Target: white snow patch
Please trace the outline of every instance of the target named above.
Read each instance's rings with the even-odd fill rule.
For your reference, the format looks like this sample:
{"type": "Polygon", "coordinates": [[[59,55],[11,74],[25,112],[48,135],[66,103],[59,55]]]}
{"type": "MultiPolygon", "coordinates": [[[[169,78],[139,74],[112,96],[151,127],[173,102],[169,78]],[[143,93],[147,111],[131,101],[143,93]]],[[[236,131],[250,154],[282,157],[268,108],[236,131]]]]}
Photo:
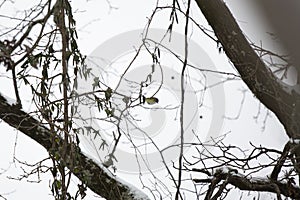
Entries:
{"type": "Polygon", "coordinates": [[[7,103],[12,106],[12,105],[16,104],[16,100],[9,97],[1,93],[0,94],[0,95],[4,97],[5,98],[7,103]]]}
{"type": "Polygon", "coordinates": [[[100,167],[107,175],[113,179],[117,180],[119,182],[125,186],[129,188],[130,193],[134,196],[134,199],[139,200],[149,200],[149,197],[139,189],[134,186],[131,184],[117,177],[110,171],[100,162],[99,161],[88,154],[82,151],[82,155],[83,154],[88,158],[90,159],[100,167]]]}
{"type": "Polygon", "coordinates": [[[290,137],[289,142],[295,144],[300,144],[300,139],[296,139],[291,138],[290,137]]]}
{"type": "Polygon", "coordinates": [[[212,174],[219,173],[217,172],[225,173],[238,174],[238,173],[237,169],[232,168],[227,166],[221,166],[223,167],[219,167],[212,170],[212,174]]]}

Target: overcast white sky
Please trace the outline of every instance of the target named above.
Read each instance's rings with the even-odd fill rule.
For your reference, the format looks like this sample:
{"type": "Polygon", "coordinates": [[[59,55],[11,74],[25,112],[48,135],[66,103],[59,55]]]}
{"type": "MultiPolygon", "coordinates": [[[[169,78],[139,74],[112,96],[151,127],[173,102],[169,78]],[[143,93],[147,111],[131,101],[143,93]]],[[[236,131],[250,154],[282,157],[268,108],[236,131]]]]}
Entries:
{"type": "MultiPolygon", "coordinates": [[[[147,19],[154,8],[155,1],[151,0],[132,0],[128,1],[120,0],[112,0],[110,3],[118,9],[109,10],[108,5],[103,1],[88,1],[78,0],[73,2],[77,24],[79,31],[79,46],[84,54],[89,55],[96,48],[104,42],[121,33],[137,29],[142,29],[146,25],[147,19]]],[[[50,183],[48,177],[45,177],[41,183],[30,183],[23,181],[8,180],[6,176],[15,176],[23,172],[12,161],[14,151],[17,158],[28,163],[34,163],[47,156],[47,152],[36,143],[7,125],[1,121],[0,126],[1,131],[0,150],[0,173],[6,171],[5,173],[0,174],[0,194],[10,199],[52,199],[48,185],[50,183]]],[[[274,116],[270,114],[267,120],[266,126],[264,131],[262,131],[264,118],[267,112],[263,107],[257,120],[254,119],[259,109],[259,102],[256,101],[248,90],[245,94],[245,100],[239,118],[235,120],[225,120],[222,132],[224,133],[231,132],[225,140],[230,143],[245,148],[249,147],[249,140],[257,145],[261,144],[270,147],[277,147],[281,148],[288,139],[285,135],[282,127],[274,116]]],[[[271,40],[270,35],[266,32],[271,32],[270,27],[265,24],[258,11],[259,9],[249,1],[241,1],[227,0],[226,2],[244,31],[250,39],[258,44],[262,40],[266,48],[278,49],[280,46],[275,42],[271,40]]],[[[226,106],[224,116],[229,117],[234,117],[238,115],[243,96],[242,90],[247,88],[241,81],[232,81],[224,84],[225,92],[225,99],[220,99],[220,101],[225,101],[226,106]]],[[[220,55],[216,49],[216,45],[204,36],[198,31],[194,31],[192,39],[204,49],[217,68],[229,72],[235,72],[224,55],[220,55]]],[[[155,21],[152,28],[158,28],[167,29],[168,13],[161,14],[162,17],[155,21]]],[[[0,85],[0,92],[8,96],[13,97],[6,85],[3,81],[0,85]]],[[[136,181],[138,176],[124,173],[119,174],[129,182],[136,181]]],[[[197,19],[203,19],[198,8],[193,3],[192,15],[197,19]]],[[[16,1],[19,10],[29,6],[27,2],[16,1]]],[[[175,30],[182,33],[184,29],[182,25],[178,25],[175,30]]],[[[99,199],[90,194],[86,199],[99,199]]],[[[13,9],[6,12],[13,12],[13,9]]],[[[157,174],[162,173],[157,170],[157,174]]]]}

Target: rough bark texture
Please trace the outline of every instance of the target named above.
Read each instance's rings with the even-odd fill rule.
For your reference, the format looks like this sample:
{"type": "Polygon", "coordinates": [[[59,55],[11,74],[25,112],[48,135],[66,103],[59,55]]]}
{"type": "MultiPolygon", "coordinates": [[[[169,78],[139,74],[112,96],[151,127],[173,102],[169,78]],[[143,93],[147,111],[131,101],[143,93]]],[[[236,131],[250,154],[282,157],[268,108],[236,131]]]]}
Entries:
{"type": "MultiPolygon", "coordinates": [[[[65,161],[66,165],[72,172],[75,175],[86,184],[93,191],[99,195],[107,199],[114,200],[128,200],[147,199],[147,197],[139,198],[135,195],[135,191],[131,190],[132,189],[120,182],[107,172],[100,167],[94,162],[83,154],[81,152],[79,147],[74,144],[70,144],[76,152],[76,159],[71,162],[65,161]]],[[[59,145],[55,144],[53,140],[51,140],[51,134],[48,128],[39,123],[40,122],[19,108],[19,107],[8,104],[6,99],[0,94],[0,118],[8,124],[13,127],[22,132],[37,142],[45,148],[49,153],[54,152],[59,153],[60,151],[58,149],[59,145]]]]}
{"type": "MultiPolygon", "coordinates": [[[[270,192],[278,194],[282,194],[293,199],[300,199],[300,188],[296,186],[294,186],[289,183],[282,183],[278,181],[274,181],[265,179],[259,180],[258,179],[254,180],[240,175],[237,175],[229,173],[222,173],[222,172],[215,175],[215,181],[219,183],[221,180],[226,181],[226,184],[230,184],[240,189],[240,190],[253,191],[257,191],[270,192]]],[[[210,183],[211,181],[212,180],[195,179],[193,180],[197,183],[201,183],[205,182],[210,183]]]]}
{"type": "Polygon", "coordinates": [[[253,93],[260,101],[263,104],[274,113],[283,125],[289,137],[295,139],[300,139],[300,95],[292,91],[291,94],[285,91],[277,81],[272,73],[251,47],[225,3],[221,0],[195,0],[210,25],[213,29],[226,54],[240,74],[242,79],[253,93]]]}
{"type": "MultiPolygon", "coordinates": [[[[273,74],[252,48],[223,0],[196,0],[197,3],[203,14],[214,31],[215,34],[222,46],[224,51],[239,73],[242,79],[259,101],[275,114],[284,127],[287,135],[292,139],[300,139],[300,95],[294,91],[288,92],[280,85],[273,74]]],[[[266,187],[266,185],[260,189],[247,180],[240,179],[239,177],[232,177],[231,184],[240,188],[244,185],[244,189],[260,191],[269,191],[279,193],[270,187],[266,187]]],[[[295,156],[295,160],[294,167],[300,177],[300,145],[295,143],[292,152],[295,156]]],[[[299,199],[299,192],[297,189],[296,197],[289,193],[285,193],[285,185],[279,185],[282,183],[275,183],[280,189],[280,193],[294,198],[299,199]]]]}
{"type": "MultiPolygon", "coordinates": [[[[296,92],[287,93],[276,80],[276,79],[256,53],[252,49],[229,10],[223,1],[219,0],[196,0],[199,7],[209,23],[212,27],[226,54],[232,62],[240,74],[242,79],[257,98],[268,108],[273,111],[283,125],[289,137],[296,139],[300,139],[300,97],[296,92]]],[[[66,162],[67,167],[80,179],[85,182],[90,189],[104,198],[112,200],[129,199],[136,199],[129,187],[123,184],[116,179],[109,175],[104,170],[91,160],[85,156],[74,143],[72,149],[76,149],[77,156],[75,166],[72,164],[68,166],[68,162],[66,162]],[[89,178],[86,177],[89,173],[89,178]]],[[[11,126],[22,132],[40,144],[50,152],[59,151],[55,149],[57,145],[52,143],[50,131],[37,120],[26,113],[16,106],[9,105],[4,97],[0,95],[0,118],[11,126]]],[[[227,180],[232,184],[243,189],[260,191],[254,183],[236,176],[232,176],[227,180]]],[[[274,192],[272,187],[265,186],[261,190],[274,192]]],[[[299,199],[299,192],[297,189],[296,193],[292,191],[296,196],[286,195],[299,199]]],[[[278,183],[279,188],[284,195],[285,188],[278,183]]]]}

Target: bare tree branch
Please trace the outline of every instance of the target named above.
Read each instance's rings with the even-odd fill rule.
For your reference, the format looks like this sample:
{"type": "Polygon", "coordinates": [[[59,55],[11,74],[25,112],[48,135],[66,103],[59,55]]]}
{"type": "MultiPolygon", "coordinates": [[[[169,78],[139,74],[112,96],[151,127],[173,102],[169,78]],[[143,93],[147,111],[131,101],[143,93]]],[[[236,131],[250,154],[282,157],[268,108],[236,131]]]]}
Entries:
{"type": "Polygon", "coordinates": [[[254,191],[271,192],[277,194],[279,193],[293,199],[300,199],[300,188],[296,186],[294,186],[289,183],[283,183],[278,181],[274,181],[266,179],[253,179],[245,177],[239,174],[235,174],[231,172],[226,173],[221,171],[219,171],[219,172],[215,174],[215,178],[211,179],[192,179],[197,183],[202,183],[204,182],[209,183],[213,183],[209,186],[211,187],[216,185],[216,180],[220,181],[223,180],[227,183],[232,185],[240,189],[241,190],[254,191]]]}
{"type": "Polygon", "coordinates": [[[263,104],[273,112],[284,126],[289,137],[294,138],[300,138],[300,95],[293,91],[290,93],[286,92],[277,81],[276,78],[252,48],[229,10],[224,2],[220,0],[195,0],[210,25],[213,29],[226,54],[240,74],[242,79],[253,93],[261,102],[263,104]]]}
{"type": "MultiPolygon", "coordinates": [[[[117,179],[111,174],[103,168],[83,154],[78,146],[71,142],[70,149],[76,150],[76,158],[72,158],[72,161],[64,160],[66,165],[74,175],[75,175],[93,191],[102,197],[109,199],[115,200],[126,199],[130,200],[145,199],[149,198],[141,195],[142,193],[137,194],[137,192],[124,183],[117,179]]],[[[21,110],[16,106],[10,105],[4,97],[0,93],[0,118],[8,124],[13,127],[22,132],[41,145],[51,154],[56,153],[62,153],[58,149],[63,143],[63,138],[58,138],[58,140],[51,140],[51,133],[48,128],[35,119],[27,113],[21,110]]]]}

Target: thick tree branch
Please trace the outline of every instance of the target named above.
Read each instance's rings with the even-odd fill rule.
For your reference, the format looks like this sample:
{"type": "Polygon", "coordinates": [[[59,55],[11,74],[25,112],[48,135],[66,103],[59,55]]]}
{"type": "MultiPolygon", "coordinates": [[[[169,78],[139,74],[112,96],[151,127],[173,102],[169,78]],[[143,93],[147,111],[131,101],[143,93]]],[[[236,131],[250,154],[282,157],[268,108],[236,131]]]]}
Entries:
{"type": "Polygon", "coordinates": [[[300,137],[300,96],[295,92],[287,93],[277,81],[274,75],[251,47],[225,3],[221,0],[196,0],[197,3],[203,14],[214,31],[226,54],[240,74],[242,79],[257,98],[268,108],[275,114],[283,125],[289,137],[295,139],[300,137]]]}
{"type": "MultiPolygon", "coordinates": [[[[73,146],[73,147],[69,149],[75,149],[77,155],[72,162],[64,161],[66,165],[74,175],[75,175],[93,191],[102,197],[112,200],[118,200],[122,199],[131,200],[135,200],[139,199],[141,200],[148,199],[145,195],[143,196],[141,195],[142,193],[137,194],[136,191],[131,188],[117,179],[111,174],[106,170],[98,165],[93,161],[87,157],[81,152],[79,147],[74,144],[69,144],[73,146]]],[[[27,113],[21,110],[16,106],[10,105],[4,97],[0,93],[0,119],[1,119],[11,126],[22,132],[41,145],[51,154],[56,153],[56,154],[61,152],[58,149],[60,145],[53,143],[60,140],[51,140],[51,134],[48,128],[42,125],[39,121],[35,119],[27,113]]],[[[62,138],[58,138],[61,139],[61,143],[63,142],[62,138]]]]}
{"type": "Polygon", "coordinates": [[[214,175],[215,178],[211,180],[207,179],[194,179],[194,182],[199,183],[211,183],[210,187],[210,191],[212,186],[216,187],[215,180],[217,180],[222,181],[220,180],[226,181],[227,184],[230,184],[240,189],[241,190],[253,191],[270,192],[279,195],[281,194],[287,197],[289,197],[293,199],[300,199],[300,188],[290,184],[292,183],[282,183],[282,182],[265,179],[257,179],[244,177],[238,174],[220,172],[214,175]]]}

